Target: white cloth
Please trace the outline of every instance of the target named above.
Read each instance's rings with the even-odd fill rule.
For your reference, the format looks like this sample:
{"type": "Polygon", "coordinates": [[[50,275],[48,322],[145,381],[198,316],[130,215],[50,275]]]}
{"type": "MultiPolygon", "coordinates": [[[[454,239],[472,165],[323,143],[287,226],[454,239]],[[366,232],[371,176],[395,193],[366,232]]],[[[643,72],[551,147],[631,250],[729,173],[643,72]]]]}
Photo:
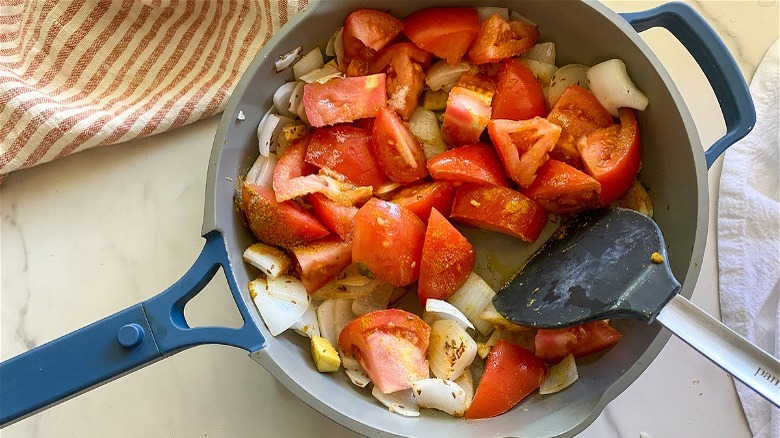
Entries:
{"type": "MultiPolygon", "coordinates": [[[[720,303],[724,323],[775,357],[780,356],[780,236],[780,144],[778,126],[780,91],[779,45],[777,40],[764,57],[750,85],[750,90],[756,107],[757,123],[752,132],[728,149],[725,155],[721,179],[718,212],[718,255],[720,278],[720,303]]],[[[762,438],[780,438],[780,410],[739,382],[735,384],[753,435],[762,438]]]]}

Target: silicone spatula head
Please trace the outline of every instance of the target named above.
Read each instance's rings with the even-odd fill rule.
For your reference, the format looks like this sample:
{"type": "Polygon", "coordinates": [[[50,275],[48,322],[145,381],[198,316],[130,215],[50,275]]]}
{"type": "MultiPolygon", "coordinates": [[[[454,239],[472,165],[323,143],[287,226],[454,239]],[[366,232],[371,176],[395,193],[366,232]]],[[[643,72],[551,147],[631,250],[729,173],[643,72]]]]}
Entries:
{"type": "Polygon", "coordinates": [[[680,290],[680,286],[670,270],[662,234],[655,222],[647,216],[632,210],[616,208],[599,210],[578,216],[566,224],[532,256],[519,273],[498,293],[493,302],[498,312],[510,321],[520,325],[549,328],[564,327],[607,318],[627,317],[650,322],[670,299],[680,290]]]}

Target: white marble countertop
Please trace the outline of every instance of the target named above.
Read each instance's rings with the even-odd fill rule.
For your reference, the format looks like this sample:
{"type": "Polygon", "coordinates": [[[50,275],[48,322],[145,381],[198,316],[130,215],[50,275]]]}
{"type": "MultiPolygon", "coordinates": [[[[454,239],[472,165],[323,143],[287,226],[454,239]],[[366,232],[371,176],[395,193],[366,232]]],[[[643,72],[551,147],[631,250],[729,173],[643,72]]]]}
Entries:
{"type": "MultiPolygon", "coordinates": [[[[89,151],[13,174],[0,187],[1,236],[0,357],[4,360],[148,298],[172,284],[193,262],[204,244],[200,235],[207,161],[219,117],[213,117],[162,135],[89,151]]],[[[69,436],[90,437],[168,436],[172,437],[315,436],[357,436],[300,402],[267,372],[237,349],[210,346],[190,349],[8,427],[1,432],[4,438],[69,436]]],[[[651,437],[750,437],[750,433],[730,376],[673,337],[643,375],[611,403],[581,437],[638,437],[642,432],[651,437]]],[[[778,4],[775,0],[735,1],[689,1],[709,21],[730,48],[749,82],[766,50],[778,36],[778,4]]],[[[660,29],[642,34],[676,81],[697,123],[702,143],[708,146],[725,131],[716,100],[692,59],[670,35],[660,29]]],[[[710,313],[719,316],[715,224],[720,168],[719,161],[709,172],[711,203],[709,236],[704,263],[692,301],[710,313]]],[[[223,280],[214,281],[186,308],[190,325],[236,323],[223,280]]],[[[606,1],[616,11],[641,11],[662,2],[656,1],[606,1]]]]}

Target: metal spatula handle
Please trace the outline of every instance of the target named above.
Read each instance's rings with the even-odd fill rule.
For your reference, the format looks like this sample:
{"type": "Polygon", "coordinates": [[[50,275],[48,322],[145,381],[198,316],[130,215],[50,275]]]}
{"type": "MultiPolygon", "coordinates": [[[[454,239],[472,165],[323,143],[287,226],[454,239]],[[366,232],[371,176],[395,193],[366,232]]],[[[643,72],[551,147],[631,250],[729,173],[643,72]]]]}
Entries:
{"type": "Polygon", "coordinates": [[[780,361],[751,343],[680,295],[675,295],[655,318],[681,339],[775,405],[780,407],[780,361]]]}

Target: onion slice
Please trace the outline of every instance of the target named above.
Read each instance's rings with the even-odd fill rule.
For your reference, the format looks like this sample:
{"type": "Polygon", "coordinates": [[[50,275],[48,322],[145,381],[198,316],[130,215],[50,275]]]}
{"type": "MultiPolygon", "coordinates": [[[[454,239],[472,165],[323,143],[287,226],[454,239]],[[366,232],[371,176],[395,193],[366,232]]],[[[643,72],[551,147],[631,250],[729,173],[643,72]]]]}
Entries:
{"type": "Polygon", "coordinates": [[[549,64],[554,65],[556,64],[556,48],[555,43],[551,42],[537,43],[523,55],[523,58],[530,59],[549,64]]]}
{"type": "Polygon", "coordinates": [[[420,407],[436,409],[457,417],[462,417],[467,409],[470,403],[465,390],[454,382],[447,380],[435,378],[429,378],[416,381],[412,385],[413,394],[420,407]]]}
{"type": "Polygon", "coordinates": [[[324,61],[320,47],[315,47],[298,61],[293,66],[293,71],[296,82],[300,77],[309,73],[324,66],[324,61]]]}
{"type": "Polygon", "coordinates": [[[291,66],[301,53],[303,49],[302,45],[297,47],[297,48],[286,54],[281,56],[275,63],[276,72],[280,72],[285,69],[291,66]]]}
{"type": "Polygon", "coordinates": [[[509,19],[513,21],[519,21],[537,28],[539,27],[538,24],[528,18],[522,14],[518,12],[514,11],[512,11],[511,10],[509,19]]]}
{"type": "Polygon", "coordinates": [[[313,305],[309,305],[307,309],[304,313],[291,327],[294,330],[300,335],[312,338],[315,336],[320,336],[319,324],[318,324],[316,312],[313,305]]]}
{"type": "Polygon", "coordinates": [[[477,344],[457,322],[452,320],[436,320],[431,326],[429,346],[427,351],[430,369],[437,378],[452,380],[456,379],[470,366],[477,354],[477,344]]]}
{"type": "Polygon", "coordinates": [[[275,108],[277,112],[283,116],[290,117],[296,116],[289,109],[289,104],[290,98],[297,84],[296,82],[287,82],[278,88],[273,97],[274,108],[275,108]]]}
{"type": "Polygon", "coordinates": [[[550,107],[553,107],[568,86],[573,84],[578,85],[586,89],[590,88],[587,74],[588,70],[587,66],[580,64],[568,64],[558,69],[552,77],[548,96],[550,107]]]}
{"type": "Polygon", "coordinates": [[[420,415],[419,407],[410,389],[409,389],[387,394],[382,393],[376,386],[372,390],[372,395],[392,412],[405,416],[415,417],[420,415]]]}
{"type": "Polygon", "coordinates": [[[451,304],[460,310],[472,323],[481,334],[487,335],[493,330],[493,326],[488,322],[481,319],[479,315],[493,299],[496,294],[490,287],[478,274],[471,272],[462,287],[446,300],[451,304]]]}
{"type": "Polygon", "coordinates": [[[578,378],[578,373],[575,360],[572,354],[569,354],[559,363],[548,368],[548,373],[544,381],[542,382],[539,390],[540,394],[550,394],[558,392],[566,388],[575,382],[578,378]]]}
{"type": "MultiPolygon", "coordinates": [[[[256,306],[272,336],[276,336],[291,327],[306,311],[310,304],[307,296],[296,296],[290,299],[278,297],[283,294],[272,295],[269,290],[268,284],[265,279],[258,278],[249,283],[249,290],[256,306]]],[[[305,287],[303,291],[305,295],[305,287]]],[[[291,297],[293,294],[287,295],[291,297]]]]}
{"type": "Polygon", "coordinates": [[[269,114],[267,118],[259,125],[257,135],[260,154],[264,156],[269,156],[270,152],[275,151],[279,134],[284,126],[293,122],[292,118],[275,114],[269,114]]]}
{"type": "Polygon", "coordinates": [[[435,299],[427,299],[425,309],[427,315],[431,317],[431,321],[429,324],[438,319],[446,319],[454,321],[463,328],[476,329],[473,325],[463,313],[454,306],[446,301],[435,299]]]}
{"type": "Polygon", "coordinates": [[[496,7],[476,7],[479,17],[480,21],[483,21],[491,17],[492,15],[497,14],[501,16],[505,21],[509,21],[510,17],[508,8],[496,7]]]}
{"type": "Polygon", "coordinates": [[[427,160],[447,150],[447,146],[441,135],[441,130],[435,112],[418,105],[414,110],[409,120],[409,127],[411,132],[423,147],[426,158],[427,160]]]}
{"type": "Polygon", "coordinates": [[[467,62],[462,62],[454,66],[450,66],[446,61],[442,60],[433,64],[427,71],[425,81],[429,88],[435,91],[444,88],[449,85],[453,84],[458,80],[462,73],[470,70],[471,66],[467,62]]]}
{"type": "Polygon", "coordinates": [[[258,157],[253,165],[248,172],[245,181],[262,187],[272,187],[273,175],[276,166],[278,162],[277,156],[273,153],[269,153],[268,157],[261,155],[258,157]]]}
{"type": "Polygon", "coordinates": [[[336,52],[335,48],[336,40],[341,37],[341,34],[343,27],[339,27],[335,33],[331,36],[326,45],[325,54],[327,56],[332,57],[336,56],[336,52]]]}
{"type": "Polygon", "coordinates": [[[362,388],[366,387],[370,383],[371,383],[370,379],[367,375],[364,370],[345,369],[345,372],[354,385],[362,388]]]}
{"type": "Polygon", "coordinates": [[[291,264],[291,260],[287,253],[276,247],[268,245],[259,242],[252,245],[245,250],[243,254],[243,260],[262,271],[268,278],[275,278],[287,271],[291,264]]]}
{"type": "Polygon", "coordinates": [[[552,64],[547,63],[528,58],[519,58],[519,61],[528,67],[532,71],[538,82],[543,88],[549,86],[555,73],[558,69],[558,67],[552,64]]]}
{"type": "Polygon", "coordinates": [[[353,313],[358,316],[366,314],[372,311],[386,309],[389,303],[395,289],[393,285],[386,283],[382,283],[371,292],[353,300],[352,307],[353,313]]]}
{"type": "Polygon", "coordinates": [[[636,109],[642,111],[647,107],[649,100],[647,96],[637,88],[628,75],[625,63],[619,59],[612,59],[590,67],[587,72],[587,78],[590,83],[590,89],[599,101],[614,117],[618,117],[618,108],[625,107],[636,109]]]}

